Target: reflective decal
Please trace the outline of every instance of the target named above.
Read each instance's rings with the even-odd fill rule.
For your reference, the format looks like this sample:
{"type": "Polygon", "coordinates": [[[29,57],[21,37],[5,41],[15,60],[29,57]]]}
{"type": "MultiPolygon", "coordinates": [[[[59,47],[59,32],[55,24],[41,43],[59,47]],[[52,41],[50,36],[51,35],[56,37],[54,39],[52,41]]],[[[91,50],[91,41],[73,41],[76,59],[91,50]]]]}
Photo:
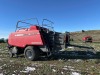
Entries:
{"type": "Polygon", "coordinates": [[[30,44],[43,44],[40,42],[33,42],[30,44]]]}
{"type": "Polygon", "coordinates": [[[24,36],[24,34],[17,34],[14,36],[24,36]]]}

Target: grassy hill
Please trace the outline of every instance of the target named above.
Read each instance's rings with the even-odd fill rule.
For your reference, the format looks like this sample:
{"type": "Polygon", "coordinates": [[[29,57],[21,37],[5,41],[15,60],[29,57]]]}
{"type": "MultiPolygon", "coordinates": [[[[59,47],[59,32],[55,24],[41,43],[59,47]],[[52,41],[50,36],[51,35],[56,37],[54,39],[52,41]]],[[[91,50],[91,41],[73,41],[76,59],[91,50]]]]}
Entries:
{"type": "Polygon", "coordinates": [[[100,42],[100,30],[90,30],[88,31],[83,32],[81,31],[75,32],[71,32],[70,34],[70,38],[74,40],[76,42],[82,42],[82,38],[86,36],[92,36],[93,38],[93,42],[100,42]]]}

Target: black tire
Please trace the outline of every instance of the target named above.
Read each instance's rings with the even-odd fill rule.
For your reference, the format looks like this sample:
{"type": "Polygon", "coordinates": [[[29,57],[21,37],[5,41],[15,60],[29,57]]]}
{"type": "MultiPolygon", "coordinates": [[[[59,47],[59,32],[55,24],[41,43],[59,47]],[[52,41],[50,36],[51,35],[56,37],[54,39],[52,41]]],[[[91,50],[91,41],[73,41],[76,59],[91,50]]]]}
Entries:
{"type": "Polygon", "coordinates": [[[38,53],[35,47],[31,46],[27,46],[24,51],[24,54],[25,58],[32,61],[37,59],[39,54],[38,53]]]}

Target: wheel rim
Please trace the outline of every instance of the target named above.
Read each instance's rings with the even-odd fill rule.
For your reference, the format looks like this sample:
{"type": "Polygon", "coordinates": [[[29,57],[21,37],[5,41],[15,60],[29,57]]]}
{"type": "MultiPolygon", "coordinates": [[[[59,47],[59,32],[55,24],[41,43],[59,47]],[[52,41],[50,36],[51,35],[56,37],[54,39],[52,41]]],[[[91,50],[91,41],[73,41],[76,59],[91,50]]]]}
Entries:
{"type": "Polygon", "coordinates": [[[31,50],[27,50],[26,55],[28,59],[31,59],[32,57],[32,51],[31,50]]]}

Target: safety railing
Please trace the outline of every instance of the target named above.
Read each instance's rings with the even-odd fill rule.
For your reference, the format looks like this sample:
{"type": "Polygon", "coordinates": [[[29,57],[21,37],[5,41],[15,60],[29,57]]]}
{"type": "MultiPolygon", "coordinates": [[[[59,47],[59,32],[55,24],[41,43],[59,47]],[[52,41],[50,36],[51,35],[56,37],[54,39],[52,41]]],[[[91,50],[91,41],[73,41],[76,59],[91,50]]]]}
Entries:
{"type": "Polygon", "coordinates": [[[42,23],[42,27],[48,28],[50,30],[54,31],[54,27],[51,25],[55,24],[51,21],[47,19],[43,19],[42,23]],[[47,24],[48,21],[49,24],[47,24]],[[45,22],[46,22],[46,23],[45,24],[45,22]]]}
{"type": "Polygon", "coordinates": [[[40,26],[37,18],[31,18],[29,19],[21,20],[17,22],[16,29],[15,31],[19,29],[23,29],[27,27],[28,26],[35,25],[40,26]],[[32,24],[27,22],[25,22],[29,20],[36,20],[37,23],[36,24],[32,24]],[[20,26],[19,23],[23,23],[27,25],[20,26]]]}

